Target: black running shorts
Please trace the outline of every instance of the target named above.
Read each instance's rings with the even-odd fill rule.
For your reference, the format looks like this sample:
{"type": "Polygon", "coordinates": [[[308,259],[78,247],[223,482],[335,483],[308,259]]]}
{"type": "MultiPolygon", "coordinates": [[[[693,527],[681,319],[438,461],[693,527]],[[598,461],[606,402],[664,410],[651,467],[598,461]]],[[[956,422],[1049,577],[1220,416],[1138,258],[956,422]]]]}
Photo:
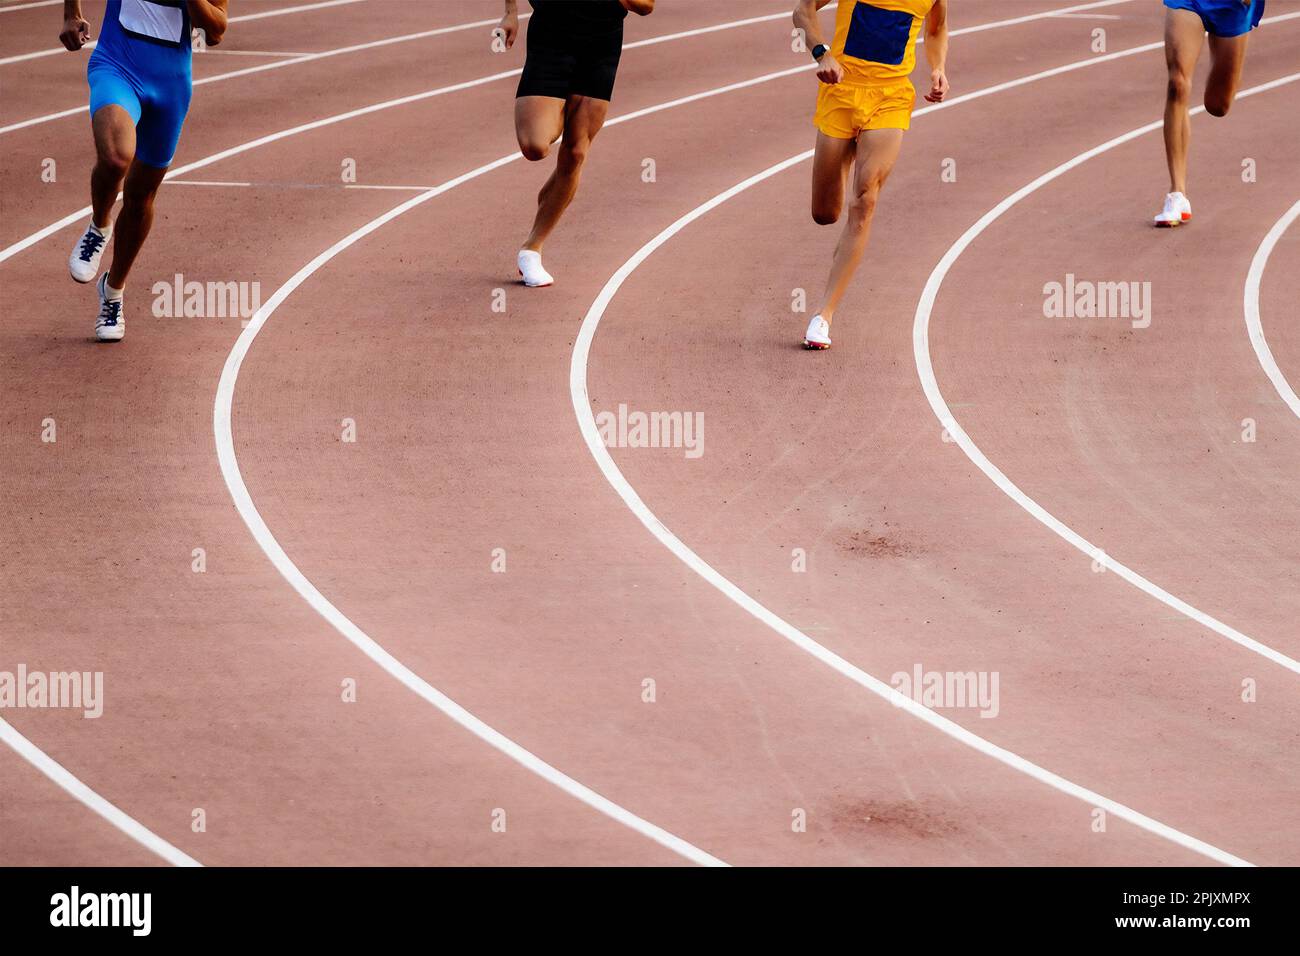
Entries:
{"type": "Polygon", "coordinates": [[[575,94],[607,101],[611,99],[623,42],[623,20],[627,12],[617,0],[532,0],[534,12],[527,30],[527,56],[516,96],[542,96],[565,99],[575,94]]]}

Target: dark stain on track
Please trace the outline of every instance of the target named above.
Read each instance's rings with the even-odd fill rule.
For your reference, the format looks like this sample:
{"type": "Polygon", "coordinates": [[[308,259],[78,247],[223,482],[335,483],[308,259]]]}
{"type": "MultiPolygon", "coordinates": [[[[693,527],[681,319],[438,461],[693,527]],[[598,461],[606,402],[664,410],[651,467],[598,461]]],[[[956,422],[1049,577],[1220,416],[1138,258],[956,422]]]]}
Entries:
{"type": "Polygon", "coordinates": [[[898,531],[887,528],[882,531],[868,529],[849,533],[841,538],[839,544],[842,550],[852,555],[870,558],[910,557],[922,553],[924,549],[919,544],[907,540],[898,531]]]}
{"type": "Polygon", "coordinates": [[[832,830],[841,836],[892,837],[907,837],[919,839],[931,839],[948,837],[958,832],[960,827],[953,817],[935,808],[912,801],[866,800],[844,800],[831,807],[830,818],[832,830]]]}

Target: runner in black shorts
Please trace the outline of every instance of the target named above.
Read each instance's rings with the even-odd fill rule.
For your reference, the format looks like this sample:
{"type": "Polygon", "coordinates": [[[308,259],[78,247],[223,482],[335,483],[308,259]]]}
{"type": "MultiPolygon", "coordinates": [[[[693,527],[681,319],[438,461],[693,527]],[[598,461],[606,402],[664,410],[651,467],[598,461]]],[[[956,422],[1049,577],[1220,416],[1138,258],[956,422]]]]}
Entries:
{"type": "MultiPolygon", "coordinates": [[[[530,235],[518,255],[518,267],[525,286],[549,286],[554,280],[541,265],[541,248],[576,193],[586,155],[607,114],[622,47],[624,18],[629,10],[643,16],[653,11],[654,0],[529,0],[534,11],[528,32],[526,61],[516,95],[515,128],[522,155],[530,161],[540,161],[549,154],[551,145],[562,138],[555,170],[539,193],[537,214],[530,235]]],[[[500,25],[507,47],[512,47],[518,31],[517,0],[505,0],[505,14],[500,25]]]]}

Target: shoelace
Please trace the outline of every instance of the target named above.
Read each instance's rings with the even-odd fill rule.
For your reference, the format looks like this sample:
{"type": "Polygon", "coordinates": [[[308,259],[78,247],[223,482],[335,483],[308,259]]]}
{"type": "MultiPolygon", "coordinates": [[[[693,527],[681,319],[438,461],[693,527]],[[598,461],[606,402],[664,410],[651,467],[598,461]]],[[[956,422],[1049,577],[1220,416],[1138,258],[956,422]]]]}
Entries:
{"type": "Polygon", "coordinates": [[[110,327],[114,327],[118,325],[122,307],[122,301],[119,299],[109,299],[102,302],[101,309],[97,323],[97,327],[105,326],[110,327]]]}
{"type": "Polygon", "coordinates": [[[79,256],[81,261],[89,263],[105,242],[105,237],[88,229],[82,238],[79,256]]]}

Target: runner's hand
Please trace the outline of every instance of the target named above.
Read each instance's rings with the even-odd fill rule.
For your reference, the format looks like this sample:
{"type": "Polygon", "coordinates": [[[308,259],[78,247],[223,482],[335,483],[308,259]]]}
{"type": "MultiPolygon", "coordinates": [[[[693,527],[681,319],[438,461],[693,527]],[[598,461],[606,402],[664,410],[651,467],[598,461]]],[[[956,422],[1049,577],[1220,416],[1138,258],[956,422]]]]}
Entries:
{"type": "Polygon", "coordinates": [[[843,78],[844,72],[842,67],[828,51],[818,62],[817,71],[817,77],[823,83],[830,85],[838,84],[843,78]]]}
{"type": "Polygon", "coordinates": [[[75,51],[80,50],[90,38],[90,24],[84,19],[80,17],[72,17],[65,20],[64,27],[60,35],[60,40],[68,51],[75,51]]]}
{"type": "Polygon", "coordinates": [[[932,73],[932,84],[930,92],[926,94],[924,98],[929,102],[934,103],[941,102],[949,90],[949,83],[943,70],[934,70],[932,73]]]}
{"type": "Polygon", "coordinates": [[[507,50],[513,47],[518,31],[518,16],[516,12],[512,12],[505,15],[494,32],[499,31],[504,37],[507,50]]]}

